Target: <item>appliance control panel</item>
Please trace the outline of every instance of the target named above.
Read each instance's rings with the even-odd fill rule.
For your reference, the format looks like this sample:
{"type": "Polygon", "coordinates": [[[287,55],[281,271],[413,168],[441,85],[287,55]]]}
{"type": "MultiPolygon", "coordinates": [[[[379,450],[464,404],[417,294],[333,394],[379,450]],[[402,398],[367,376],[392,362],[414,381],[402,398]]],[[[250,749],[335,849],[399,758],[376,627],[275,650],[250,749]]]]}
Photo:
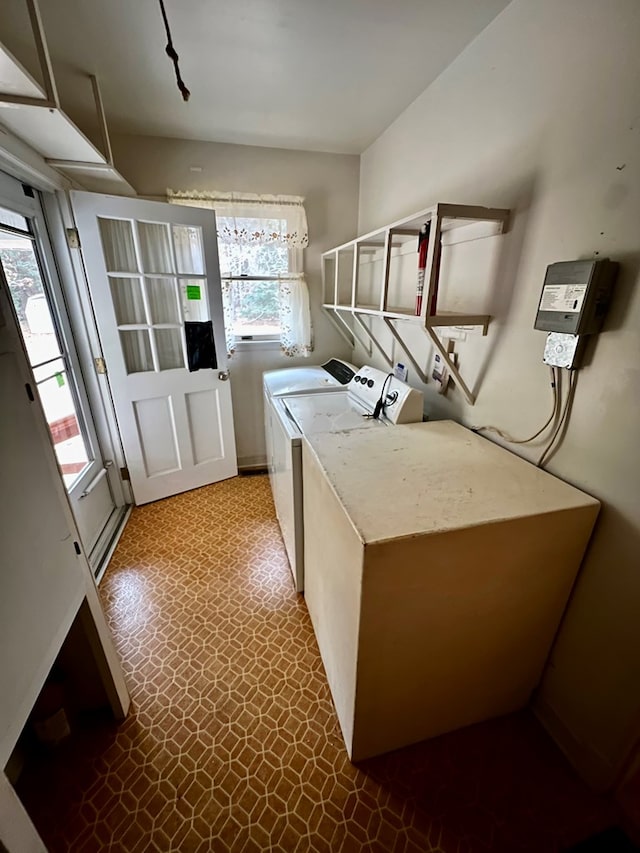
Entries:
{"type": "Polygon", "coordinates": [[[348,388],[350,394],[369,410],[373,412],[384,391],[384,396],[381,414],[394,424],[411,423],[422,421],[423,411],[423,394],[390,374],[381,371],[371,366],[363,366],[357,370],[355,375],[349,383],[348,388]]]}

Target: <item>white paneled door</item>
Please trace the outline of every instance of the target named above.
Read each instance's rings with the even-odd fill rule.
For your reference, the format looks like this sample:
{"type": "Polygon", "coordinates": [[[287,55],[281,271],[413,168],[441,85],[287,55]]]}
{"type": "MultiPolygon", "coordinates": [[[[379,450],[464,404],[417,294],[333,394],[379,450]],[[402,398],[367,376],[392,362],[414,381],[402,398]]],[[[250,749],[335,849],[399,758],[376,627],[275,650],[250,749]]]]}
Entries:
{"type": "Polygon", "coordinates": [[[230,386],[228,376],[215,221],[212,211],[154,202],[73,191],[72,200],[94,310],[135,502],[142,504],[236,475],[237,467],[230,386]],[[190,372],[184,323],[200,323],[212,320],[216,363],[190,372]]]}

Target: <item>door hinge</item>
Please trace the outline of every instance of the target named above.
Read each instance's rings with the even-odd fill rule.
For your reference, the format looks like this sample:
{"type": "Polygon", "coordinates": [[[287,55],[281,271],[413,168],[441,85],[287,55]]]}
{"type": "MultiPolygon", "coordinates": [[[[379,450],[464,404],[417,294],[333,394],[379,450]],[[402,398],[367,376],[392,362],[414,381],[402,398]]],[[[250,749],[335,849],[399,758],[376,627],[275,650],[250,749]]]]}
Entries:
{"type": "Polygon", "coordinates": [[[25,383],[25,388],[28,398],[30,402],[34,402],[34,396],[32,388],[30,384],[29,383],[25,383]]]}
{"type": "Polygon", "coordinates": [[[95,367],[98,374],[105,375],[107,372],[106,360],[102,357],[95,357],[94,360],[95,367]]]}
{"type": "Polygon", "coordinates": [[[80,249],[80,240],[78,230],[75,228],[67,228],[66,231],[67,242],[70,249],[80,249]]]}
{"type": "Polygon", "coordinates": [[[120,470],[120,475],[122,480],[130,481],[130,477],[128,467],[121,467],[120,470]]]}
{"type": "Polygon", "coordinates": [[[78,542],[76,541],[74,541],[74,548],[77,555],[80,555],[81,553],[81,548],[78,542]]]}

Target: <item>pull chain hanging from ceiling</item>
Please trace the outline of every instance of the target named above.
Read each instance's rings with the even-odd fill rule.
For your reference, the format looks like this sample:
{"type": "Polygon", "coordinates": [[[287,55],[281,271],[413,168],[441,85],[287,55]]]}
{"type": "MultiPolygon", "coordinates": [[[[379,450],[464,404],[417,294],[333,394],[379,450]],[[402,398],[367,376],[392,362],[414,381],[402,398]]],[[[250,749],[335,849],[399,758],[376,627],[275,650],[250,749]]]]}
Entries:
{"type": "Polygon", "coordinates": [[[177,85],[185,102],[189,100],[191,94],[184,82],[181,76],[179,65],[179,57],[173,45],[170,27],[167,16],[164,4],[164,0],[159,0],[160,7],[163,19],[167,37],[166,53],[173,62],[177,85]]]}

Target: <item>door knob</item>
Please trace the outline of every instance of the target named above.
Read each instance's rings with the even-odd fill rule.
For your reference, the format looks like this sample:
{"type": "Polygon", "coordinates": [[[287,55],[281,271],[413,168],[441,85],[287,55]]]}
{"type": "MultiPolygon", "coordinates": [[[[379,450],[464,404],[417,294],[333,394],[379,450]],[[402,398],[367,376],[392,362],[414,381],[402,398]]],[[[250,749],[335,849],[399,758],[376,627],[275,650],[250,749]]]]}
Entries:
{"type": "Polygon", "coordinates": [[[218,374],[218,379],[222,381],[227,381],[229,378],[229,373],[228,369],[223,371],[219,371],[218,374]]]}

